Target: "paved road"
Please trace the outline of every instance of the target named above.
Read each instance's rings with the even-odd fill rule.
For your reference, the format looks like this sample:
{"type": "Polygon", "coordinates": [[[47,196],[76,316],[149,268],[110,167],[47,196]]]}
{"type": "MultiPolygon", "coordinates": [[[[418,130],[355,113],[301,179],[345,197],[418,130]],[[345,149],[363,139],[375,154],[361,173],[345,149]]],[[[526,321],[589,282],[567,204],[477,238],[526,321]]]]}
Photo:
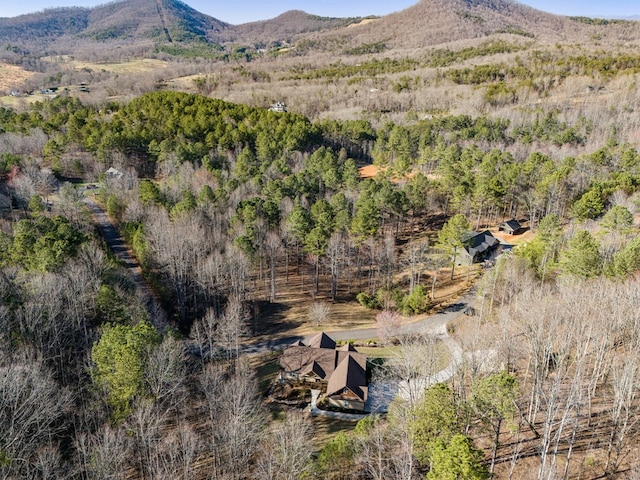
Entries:
{"type": "MultiPolygon", "coordinates": [[[[455,303],[447,307],[441,312],[429,314],[425,314],[413,317],[410,322],[405,324],[399,328],[399,335],[408,334],[437,333],[442,327],[462,314],[466,307],[474,303],[476,293],[476,289],[474,287],[455,303]]],[[[378,333],[376,328],[368,328],[366,329],[361,329],[334,331],[325,332],[334,339],[346,341],[351,340],[360,340],[378,337],[378,333]]],[[[313,337],[311,335],[307,338],[313,337]]]]}
{"type": "Polygon", "coordinates": [[[140,302],[145,306],[149,314],[150,321],[161,331],[166,325],[166,315],[155,297],[153,292],[144,279],[140,265],[138,261],[135,257],[128,249],[124,241],[104,210],[97,203],[94,198],[90,196],[85,196],[85,203],[93,215],[94,221],[107,245],[117,258],[121,260],[127,268],[128,274],[135,288],[135,293],[140,302]]]}
{"type": "MultiPolygon", "coordinates": [[[[462,314],[465,308],[474,302],[476,289],[472,289],[456,303],[450,306],[441,313],[423,316],[412,323],[405,325],[402,329],[402,333],[411,334],[429,333],[438,337],[450,351],[451,361],[445,368],[431,376],[404,381],[390,381],[386,380],[369,383],[369,391],[365,411],[372,413],[386,413],[392,400],[397,396],[407,400],[415,398],[432,384],[446,381],[453,377],[458,367],[464,361],[464,353],[462,349],[449,335],[447,329],[447,324],[462,314]]],[[[367,415],[345,413],[321,410],[316,405],[317,393],[312,398],[312,402],[309,410],[311,414],[331,417],[351,421],[357,421],[367,415]]],[[[375,329],[362,329],[352,331],[334,332],[330,333],[336,338],[348,332],[351,338],[365,339],[375,337],[375,329]]]]}
{"type": "MultiPolygon", "coordinates": [[[[475,301],[476,291],[475,286],[455,303],[447,307],[441,312],[416,316],[408,323],[399,328],[399,334],[440,334],[444,326],[461,315],[467,306],[472,306],[475,301]]],[[[316,333],[303,336],[290,336],[272,340],[252,343],[248,340],[242,348],[242,353],[260,353],[282,349],[301,339],[306,344],[316,333]]],[[[324,332],[336,341],[362,340],[378,338],[377,328],[366,328],[364,329],[355,329],[324,332]]]]}
{"type": "Polygon", "coordinates": [[[140,267],[138,261],[131,255],[118,231],[112,223],[106,213],[96,202],[94,198],[90,196],[85,196],[85,202],[93,216],[95,223],[98,227],[102,236],[110,249],[118,259],[122,260],[127,268],[133,271],[134,275],[140,267]]]}

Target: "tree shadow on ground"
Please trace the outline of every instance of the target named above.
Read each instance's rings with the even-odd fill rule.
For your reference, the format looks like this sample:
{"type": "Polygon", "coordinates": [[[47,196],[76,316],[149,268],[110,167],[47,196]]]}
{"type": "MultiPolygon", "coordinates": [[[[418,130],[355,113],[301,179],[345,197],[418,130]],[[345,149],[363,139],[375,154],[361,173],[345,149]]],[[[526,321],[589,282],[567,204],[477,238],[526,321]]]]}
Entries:
{"type": "Polygon", "coordinates": [[[252,329],[254,334],[259,335],[270,335],[288,332],[300,327],[304,323],[302,319],[298,320],[287,318],[286,312],[291,308],[287,305],[282,303],[271,303],[267,301],[259,300],[252,303],[253,308],[252,329]]]}

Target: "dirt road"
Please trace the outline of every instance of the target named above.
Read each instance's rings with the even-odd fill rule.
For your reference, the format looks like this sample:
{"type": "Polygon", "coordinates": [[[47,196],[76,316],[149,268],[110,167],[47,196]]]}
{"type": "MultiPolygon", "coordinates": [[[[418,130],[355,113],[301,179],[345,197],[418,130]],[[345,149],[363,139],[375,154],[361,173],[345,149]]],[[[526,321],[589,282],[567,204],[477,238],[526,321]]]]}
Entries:
{"type": "Polygon", "coordinates": [[[149,315],[149,319],[153,325],[161,331],[167,326],[167,317],[159,302],[154,296],[153,292],[144,279],[140,265],[137,259],[128,249],[124,241],[104,210],[97,203],[94,198],[90,196],[85,196],[85,202],[93,216],[94,221],[107,245],[116,257],[123,262],[127,269],[130,277],[135,288],[135,295],[145,307],[149,315]]]}

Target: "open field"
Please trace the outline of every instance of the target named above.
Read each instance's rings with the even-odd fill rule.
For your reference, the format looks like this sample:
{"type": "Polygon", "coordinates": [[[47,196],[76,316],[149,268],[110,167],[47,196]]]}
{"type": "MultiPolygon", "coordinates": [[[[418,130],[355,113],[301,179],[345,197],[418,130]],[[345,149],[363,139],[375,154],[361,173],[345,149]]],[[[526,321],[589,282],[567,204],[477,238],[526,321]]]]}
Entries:
{"type": "Polygon", "coordinates": [[[20,67],[0,62],[0,93],[10,90],[14,88],[19,88],[23,83],[34,75],[32,72],[29,72],[20,67]]]}
{"type": "Polygon", "coordinates": [[[168,66],[168,62],[159,59],[143,58],[135,58],[130,60],[119,62],[92,62],[75,60],[68,56],[60,56],[56,57],[45,57],[44,60],[66,67],[78,70],[83,70],[99,72],[102,71],[114,73],[125,74],[147,73],[163,69],[168,66]]]}
{"type": "Polygon", "coordinates": [[[0,97],[0,105],[7,108],[20,109],[22,106],[38,102],[46,101],[52,97],[51,95],[46,95],[36,94],[34,95],[22,96],[18,97],[14,96],[4,96],[0,97]]]}

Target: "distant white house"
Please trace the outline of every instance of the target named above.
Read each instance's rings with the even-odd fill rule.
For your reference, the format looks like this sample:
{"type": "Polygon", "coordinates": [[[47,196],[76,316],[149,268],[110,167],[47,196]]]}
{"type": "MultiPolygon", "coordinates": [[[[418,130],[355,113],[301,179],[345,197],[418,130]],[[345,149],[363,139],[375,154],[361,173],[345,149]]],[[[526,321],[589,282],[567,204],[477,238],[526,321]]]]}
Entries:
{"type": "Polygon", "coordinates": [[[125,175],[120,171],[118,170],[113,167],[110,167],[105,173],[106,177],[109,178],[115,178],[119,179],[123,177],[125,175]]]}
{"type": "Polygon", "coordinates": [[[269,111],[280,112],[287,112],[287,108],[285,103],[281,102],[275,102],[277,103],[273,104],[269,107],[269,111]]]}

